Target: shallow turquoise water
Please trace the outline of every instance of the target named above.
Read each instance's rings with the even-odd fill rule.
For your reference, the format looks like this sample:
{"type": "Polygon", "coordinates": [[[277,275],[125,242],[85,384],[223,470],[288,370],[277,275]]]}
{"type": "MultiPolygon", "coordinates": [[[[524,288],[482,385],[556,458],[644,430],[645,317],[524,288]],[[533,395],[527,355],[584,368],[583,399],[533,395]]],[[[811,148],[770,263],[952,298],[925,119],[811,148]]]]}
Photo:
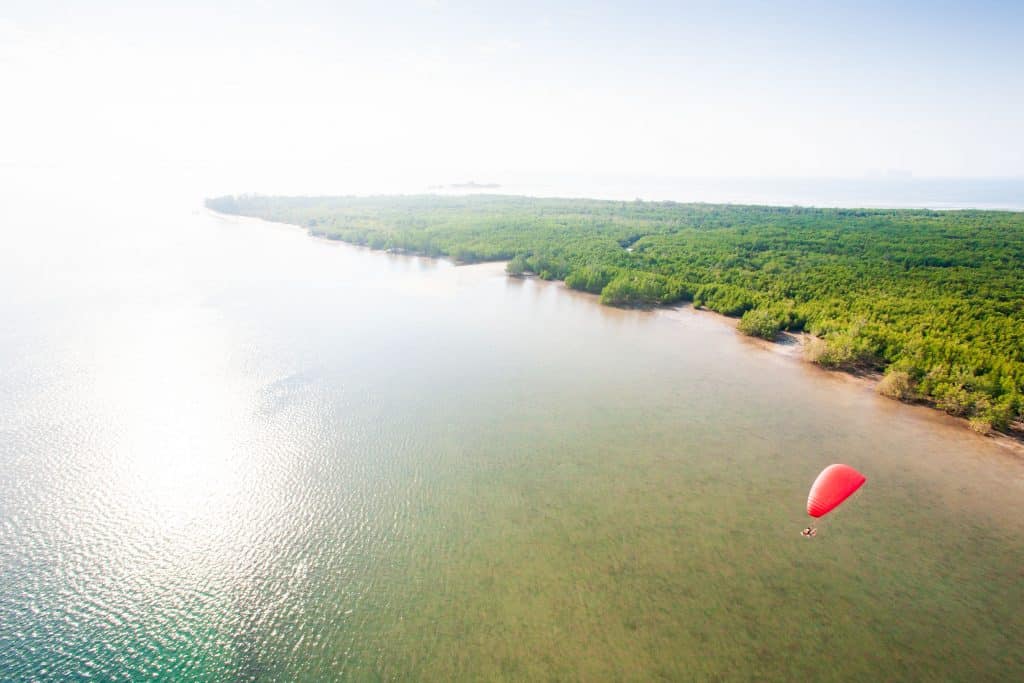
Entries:
{"type": "Polygon", "coordinates": [[[126,201],[86,195],[41,207],[37,197],[20,197],[3,208],[9,248],[0,257],[0,476],[0,679],[84,678],[233,680],[352,679],[1012,680],[1024,676],[1024,465],[1019,455],[925,410],[896,405],[845,379],[808,368],[741,338],[710,314],[616,311],[553,284],[507,279],[499,266],[454,267],[447,263],[375,253],[309,238],[299,229],[197,213],[194,201],[126,201]],[[830,462],[848,462],[868,474],[868,485],[810,541],[800,538],[807,487],[830,462]]]}

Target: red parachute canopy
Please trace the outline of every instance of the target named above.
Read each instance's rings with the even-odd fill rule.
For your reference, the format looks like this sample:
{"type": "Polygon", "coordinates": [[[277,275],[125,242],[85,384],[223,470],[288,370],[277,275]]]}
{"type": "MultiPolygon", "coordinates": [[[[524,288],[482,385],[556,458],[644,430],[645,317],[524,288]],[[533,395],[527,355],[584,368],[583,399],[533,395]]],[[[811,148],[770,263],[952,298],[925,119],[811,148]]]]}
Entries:
{"type": "Polygon", "coordinates": [[[850,466],[843,464],[833,464],[824,469],[819,475],[811,487],[807,504],[807,512],[810,516],[818,518],[830,512],[844,501],[865,483],[866,477],[850,466]]]}

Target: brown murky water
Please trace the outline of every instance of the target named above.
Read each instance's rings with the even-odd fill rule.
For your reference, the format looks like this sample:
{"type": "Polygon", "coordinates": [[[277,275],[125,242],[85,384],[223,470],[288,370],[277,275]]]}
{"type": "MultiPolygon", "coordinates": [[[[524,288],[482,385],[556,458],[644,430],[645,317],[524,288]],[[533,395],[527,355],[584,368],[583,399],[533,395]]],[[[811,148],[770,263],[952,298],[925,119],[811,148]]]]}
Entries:
{"type": "Polygon", "coordinates": [[[1024,459],[934,413],[879,399],[867,388],[751,344],[712,316],[687,310],[646,312],[609,309],[556,284],[506,278],[499,264],[468,267],[377,253],[311,239],[298,229],[193,212],[191,202],[157,212],[114,202],[84,201],[44,213],[28,202],[4,207],[14,248],[0,257],[4,325],[0,337],[0,678],[17,679],[81,676],[284,680],[346,677],[354,679],[1013,680],[1024,675],[1024,459]],[[807,489],[822,466],[845,461],[866,473],[869,483],[809,541],[800,537],[807,489]]]}

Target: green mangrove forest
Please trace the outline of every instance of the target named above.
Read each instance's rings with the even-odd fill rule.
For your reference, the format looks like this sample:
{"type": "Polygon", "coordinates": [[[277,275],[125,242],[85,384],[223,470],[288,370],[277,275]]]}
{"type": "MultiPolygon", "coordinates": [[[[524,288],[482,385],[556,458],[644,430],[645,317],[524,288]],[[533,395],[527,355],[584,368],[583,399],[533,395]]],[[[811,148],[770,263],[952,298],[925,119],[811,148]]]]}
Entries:
{"type": "Polygon", "coordinates": [[[878,391],[900,400],[925,402],[970,421],[979,432],[1018,430],[1024,403],[1024,213],[988,211],[870,210],[529,198],[509,196],[281,197],[243,195],[209,199],[206,206],[219,212],[301,225],[317,236],[382,249],[450,258],[466,263],[507,259],[509,274],[563,280],[571,288],[599,294],[602,303],[618,306],[654,306],[686,302],[738,318],[741,332],[771,340],[782,331],[807,331],[816,337],[805,347],[810,360],[823,366],[857,372],[885,371],[878,391]]]}

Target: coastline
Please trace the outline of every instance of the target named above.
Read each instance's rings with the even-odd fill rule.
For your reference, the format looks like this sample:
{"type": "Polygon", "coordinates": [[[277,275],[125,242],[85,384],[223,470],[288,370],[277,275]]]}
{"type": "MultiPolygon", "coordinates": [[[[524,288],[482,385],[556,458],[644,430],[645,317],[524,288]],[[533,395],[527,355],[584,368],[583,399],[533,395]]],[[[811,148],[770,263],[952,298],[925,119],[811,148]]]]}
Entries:
{"type": "MultiPolygon", "coordinates": [[[[807,360],[804,356],[804,348],[807,342],[815,337],[809,333],[781,331],[774,341],[742,334],[737,330],[739,319],[687,303],[682,305],[662,306],[640,309],[653,314],[670,314],[687,311],[732,327],[737,337],[743,342],[761,351],[770,353],[784,362],[798,363],[802,369],[815,372],[871,393],[881,400],[921,411],[931,419],[962,429],[977,438],[992,442],[1024,459],[1024,433],[1016,429],[1009,433],[994,431],[987,434],[979,433],[972,429],[967,418],[951,415],[937,407],[921,401],[908,401],[885,397],[877,392],[877,386],[884,374],[877,372],[859,373],[840,368],[830,369],[807,360]]],[[[219,218],[254,220],[270,225],[301,229],[307,236],[326,243],[335,242],[350,247],[378,253],[450,262],[454,267],[466,267],[487,264],[504,266],[508,260],[463,262],[446,255],[436,256],[399,250],[379,249],[366,245],[353,244],[318,233],[306,226],[239,214],[222,213],[205,206],[205,211],[219,218]]],[[[563,280],[544,280],[532,274],[506,277],[524,278],[559,287],[564,292],[593,299],[595,305],[602,306],[598,295],[569,288],[563,280]]]]}
{"type": "MultiPolygon", "coordinates": [[[[975,437],[998,445],[1024,458],[1024,433],[1017,431],[1010,433],[994,431],[988,434],[981,434],[972,429],[967,418],[952,415],[922,401],[906,401],[887,397],[877,392],[877,386],[884,375],[878,372],[855,373],[847,370],[825,368],[804,358],[804,347],[814,336],[805,332],[781,332],[775,341],[744,335],[737,330],[737,336],[744,343],[760,351],[772,354],[785,362],[798,364],[803,370],[816,373],[842,383],[871,393],[876,396],[879,400],[913,409],[929,419],[964,430],[975,437]]],[[[710,310],[688,306],[696,314],[708,315],[722,324],[737,328],[739,320],[710,310]]]]}

